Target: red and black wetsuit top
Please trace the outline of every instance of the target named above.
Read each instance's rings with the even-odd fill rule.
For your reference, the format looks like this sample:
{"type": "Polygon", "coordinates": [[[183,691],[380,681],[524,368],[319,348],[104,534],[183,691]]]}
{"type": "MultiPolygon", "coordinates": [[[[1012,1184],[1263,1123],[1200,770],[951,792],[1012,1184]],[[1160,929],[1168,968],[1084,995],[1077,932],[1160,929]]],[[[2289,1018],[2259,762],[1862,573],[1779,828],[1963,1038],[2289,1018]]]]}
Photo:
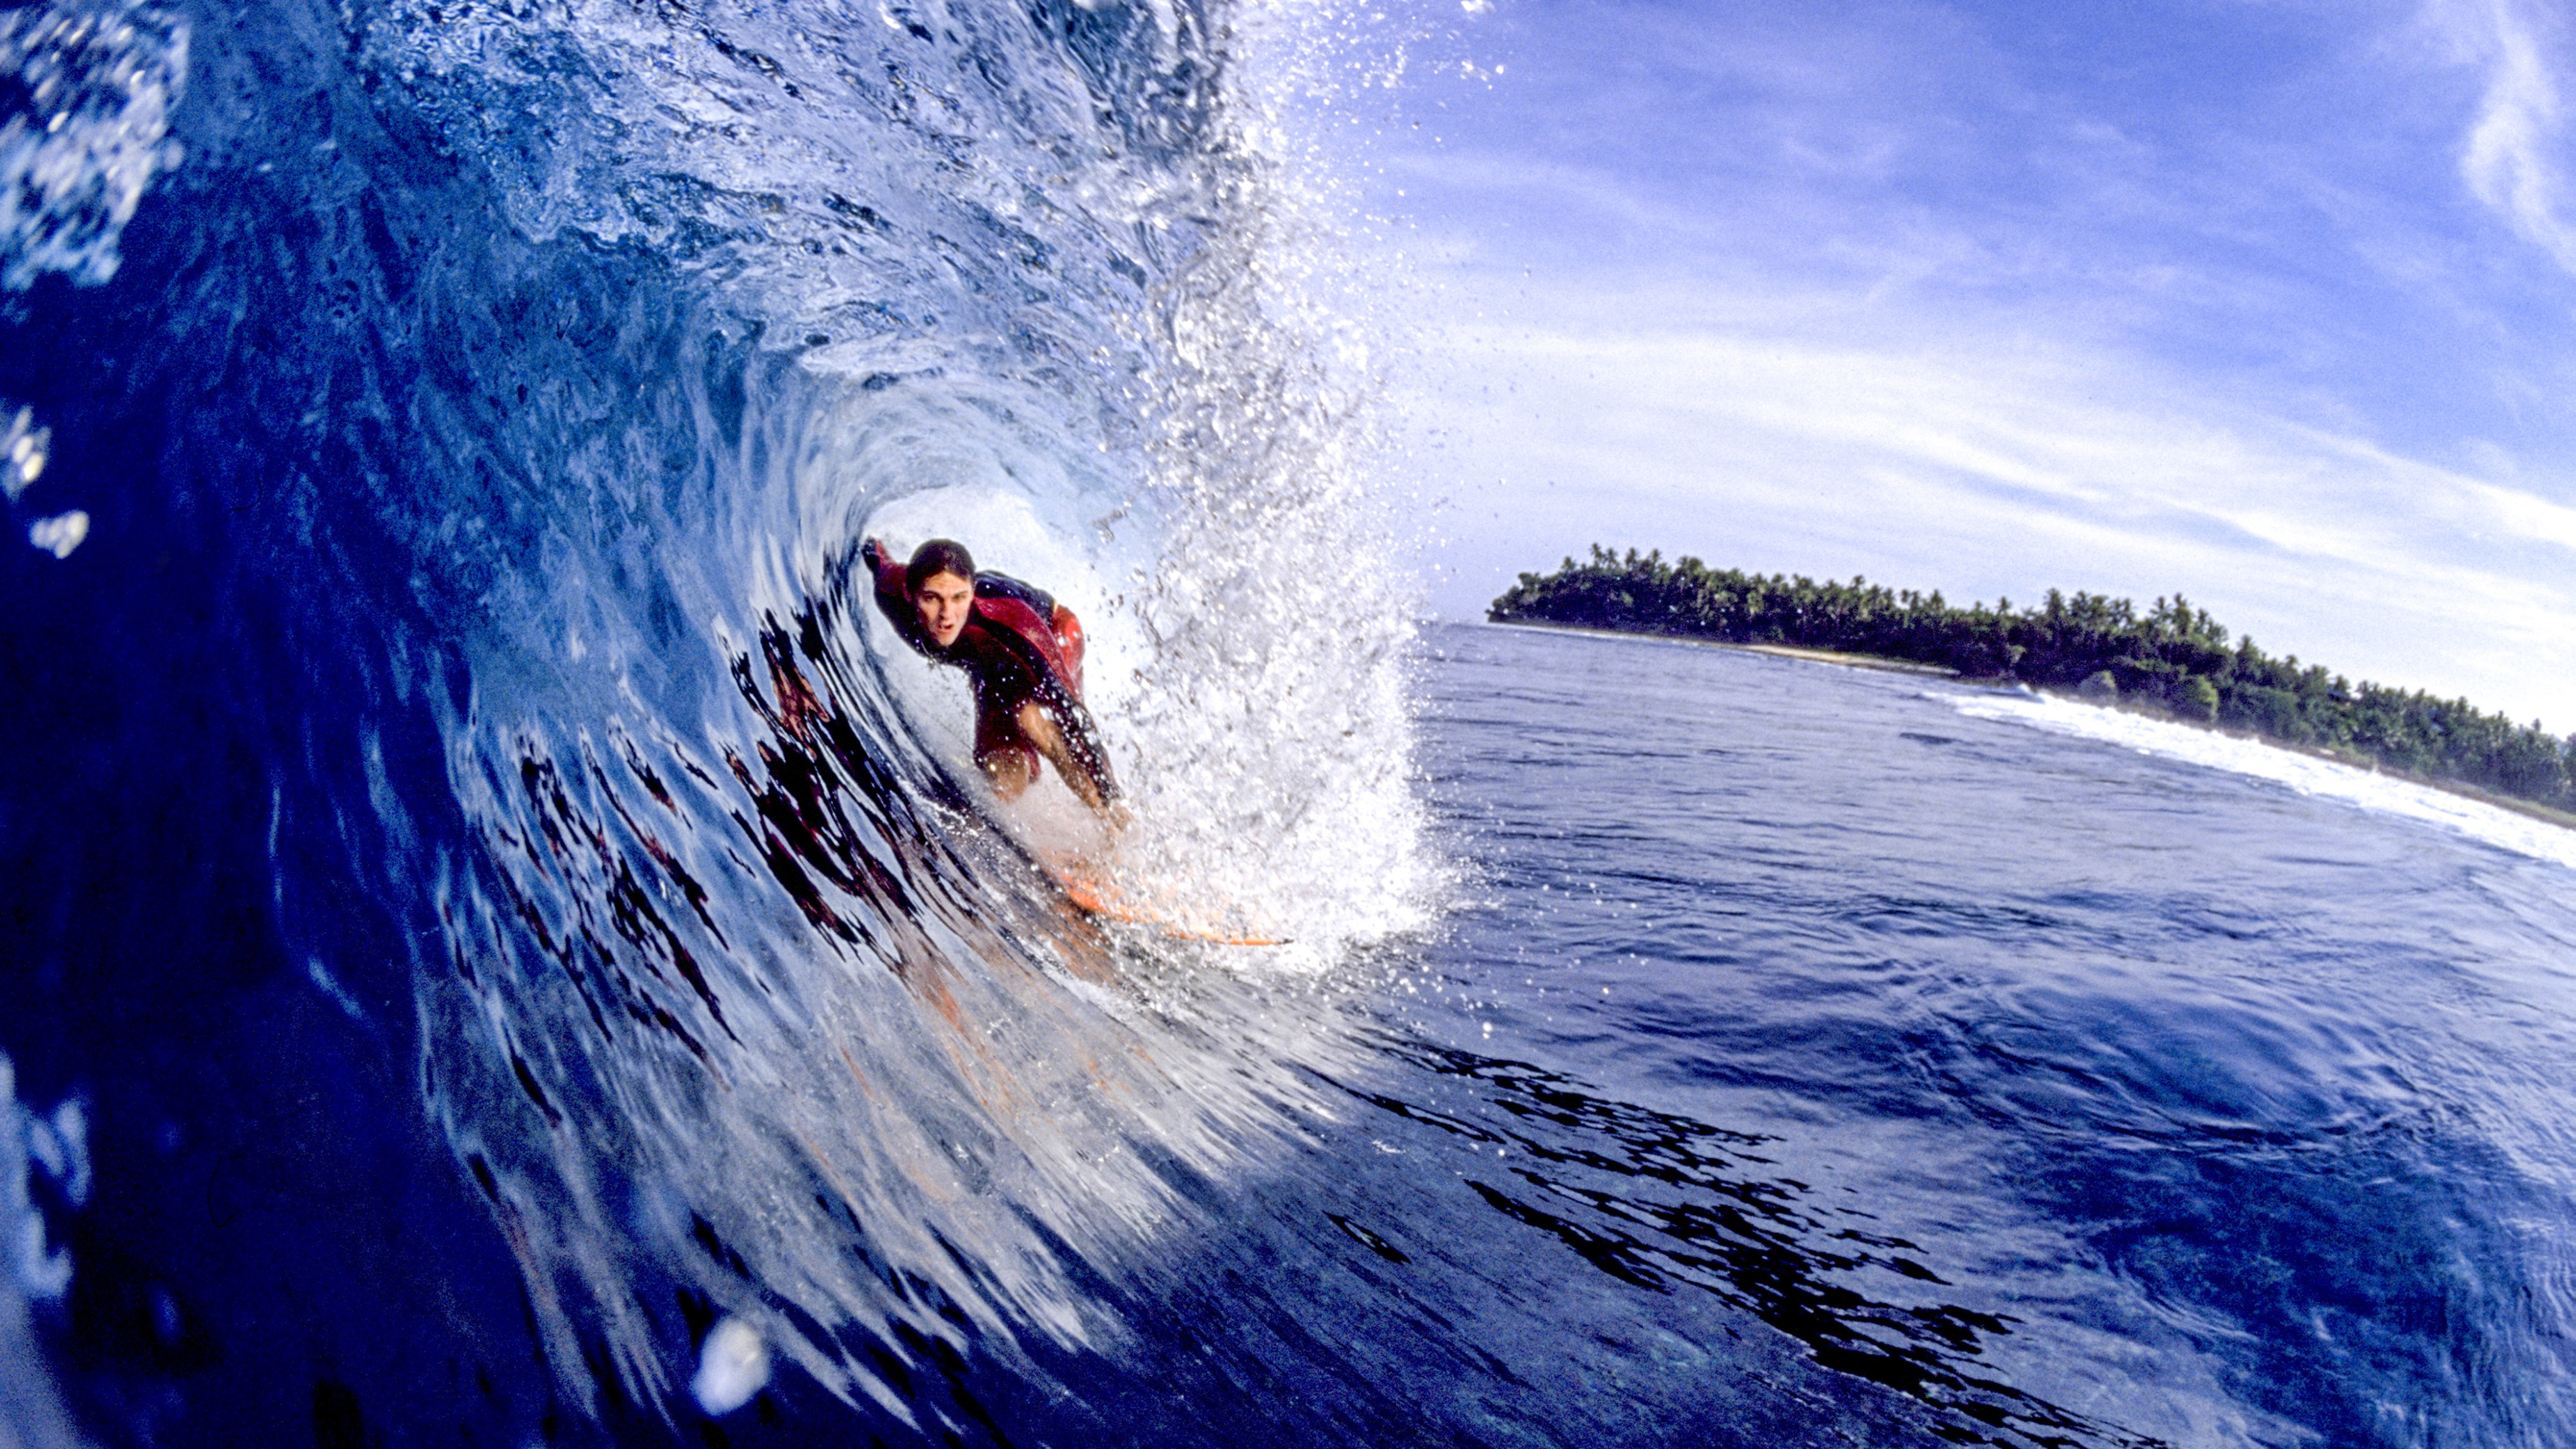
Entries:
{"type": "Polygon", "coordinates": [[[1083,642],[1079,620],[1044,591],[1005,575],[979,570],[973,581],[975,598],[967,623],[955,642],[943,649],[932,642],[907,591],[905,563],[890,557],[874,539],[865,542],[861,557],[873,574],[875,603],[909,646],[935,662],[964,668],[972,680],[977,704],[979,741],[1017,714],[1020,704],[1034,697],[1053,718],[1070,747],[1108,799],[1117,794],[1097,732],[1081,698],[1083,642]]]}

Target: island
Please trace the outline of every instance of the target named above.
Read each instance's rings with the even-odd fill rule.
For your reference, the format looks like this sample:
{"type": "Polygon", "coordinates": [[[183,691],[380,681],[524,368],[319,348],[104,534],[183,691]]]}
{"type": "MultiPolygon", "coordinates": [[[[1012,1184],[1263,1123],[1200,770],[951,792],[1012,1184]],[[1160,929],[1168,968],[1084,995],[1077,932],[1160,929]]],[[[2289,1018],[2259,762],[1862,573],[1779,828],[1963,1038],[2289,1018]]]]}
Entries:
{"type": "Polygon", "coordinates": [[[2350,680],[2292,656],[2273,658],[2176,594],[2141,612],[2130,600],[2052,590],[2038,606],[2017,610],[2008,599],[1953,607],[1940,594],[1891,589],[1856,576],[1849,583],[1711,569],[1693,557],[1666,564],[1659,552],[1616,554],[1595,544],[1584,563],[1568,557],[1554,574],[1524,573],[1487,611],[1493,622],[1548,624],[1844,655],[1941,669],[1974,682],[2024,685],[2231,732],[2495,798],[2561,824],[2576,825],[2576,740],[2422,692],[2350,680]]]}

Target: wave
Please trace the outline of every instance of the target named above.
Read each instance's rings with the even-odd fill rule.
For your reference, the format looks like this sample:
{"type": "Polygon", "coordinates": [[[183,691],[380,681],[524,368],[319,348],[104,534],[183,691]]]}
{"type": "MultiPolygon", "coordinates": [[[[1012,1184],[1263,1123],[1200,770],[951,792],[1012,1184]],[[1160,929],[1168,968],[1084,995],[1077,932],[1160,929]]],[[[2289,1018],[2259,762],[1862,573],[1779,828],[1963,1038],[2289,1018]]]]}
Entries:
{"type": "MultiPolygon", "coordinates": [[[[16,508],[82,503],[95,522],[82,563],[119,570],[147,543],[199,561],[212,654],[239,676],[202,685],[255,741],[277,929],[335,1011],[413,1045],[419,1102],[513,1251],[560,1391],[597,1416],[669,1402],[727,1317],[838,1397],[931,1432],[976,1412],[898,1365],[983,1338],[1097,1346],[1122,1331],[1072,1287],[1084,1274],[1140,1271],[1200,1176],[1245,1170],[1317,1091],[1301,1072],[1347,1052],[1317,1002],[1368,943],[1419,926],[1441,885],[1422,843],[1402,670],[1414,609],[1364,501],[1374,374],[1313,280],[1331,267],[1328,226],[1288,167],[1253,10],[1205,4],[280,3],[224,17],[64,4],[7,19],[0,163],[36,208],[0,214],[0,265],[21,357],[0,378],[57,461],[16,508]],[[1257,958],[1103,929],[1070,910],[996,814],[962,746],[963,701],[877,622],[851,561],[862,538],[940,533],[1067,599],[1090,625],[1092,700],[1139,815],[1129,864],[1144,879],[1297,939],[1257,958]],[[31,140],[43,104],[78,71],[78,123],[31,140]]],[[[160,606],[100,589],[102,628],[160,606]]]]}
{"type": "Polygon", "coordinates": [[[2164,758],[2286,786],[2297,793],[2432,825],[2530,859],[2576,868],[2576,832],[2454,792],[2241,737],[2044,695],[1995,693],[1939,696],[1970,717],[2008,722],[2096,740],[2164,758]]]}

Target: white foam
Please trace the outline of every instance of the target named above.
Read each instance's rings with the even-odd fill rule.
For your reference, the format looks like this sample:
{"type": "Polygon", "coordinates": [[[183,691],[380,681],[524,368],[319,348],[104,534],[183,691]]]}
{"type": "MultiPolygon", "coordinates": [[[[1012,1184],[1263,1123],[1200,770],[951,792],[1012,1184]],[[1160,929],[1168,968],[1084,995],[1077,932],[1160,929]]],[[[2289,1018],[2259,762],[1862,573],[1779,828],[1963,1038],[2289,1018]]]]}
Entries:
{"type": "MultiPolygon", "coordinates": [[[[46,465],[51,444],[50,429],[35,425],[33,408],[21,407],[0,432],[0,491],[13,501],[40,477],[46,465]]],[[[5,403],[0,403],[0,412],[6,412],[5,403]]]]}
{"type": "Polygon", "coordinates": [[[2451,792],[2241,737],[2049,696],[1995,693],[1972,695],[1936,695],[1970,717],[2015,723],[2126,747],[2142,753],[2275,782],[2305,795],[2434,825],[2534,859],[2576,868],[2576,832],[2451,792]]]}
{"type": "MultiPolygon", "coordinates": [[[[869,530],[903,553],[933,535],[966,541],[979,564],[1051,591],[1085,623],[1087,697],[1137,814],[1118,867],[1213,933],[1292,937],[1305,946],[1385,935],[1415,923],[1427,893],[1409,776],[1409,726],[1395,669],[1400,609],[1354,627],[1349,600],[1316,597],[1343,584],[1323,570],[1271,559],[1264,540],[1247,540],[1213,571],[1155,558],[1145,530],[1104,530],[1006,486],[953,485],[910,494],[871,515],[869,530]],[[1275,575],[1244,568],[1247,557],[1272,565],[1275,575]]],[[[863,626],[917,735],[970,783],[972,703],[961,676],[918,659],[880,619],[863,626]]],[[[1081,813],[1052,774],[1009,813],[1043,835],[1050,820],[1081,813]]],[[[1333,958],[1330,949],[1272,950],[1242,959],[1246,966],[1289,971],[1319,970],[1333,958]]]]}
{"type": "Polygon", "coordinates": [[[48,1223],[29,1191],[31,1167],[42,1172],[75,1210],[85,1202],[91,1182],[85,1110],[75,1098],[64,1101],[52,1114],[39,1114],[17,1100],[13,1062],[0,1052],[0,1260],[0,1359],[0,1445],[10,1449],[80,1449],[89,1443],[74,1426],[35,1334],[31,1304],[60,1301],[68,1291],[74,1268],[68,1247],[49,1245],[48,1223]]]}
{"type": "Polygon", "coordinates": [[[180,98],[189,59],[187,25],[145,6],[109,5],[92,10],[57,3],[0,13],[0,71],[23,87],[33,107],[0,123],[0,287],[23,289],[45,272],[63,272],[80,284],[104,283],[118,268],[117,242],[154,175],[179,163],[178,143],[167,139],[170,112],[180,98]]]}
{"type": "Polygon", "coordinates": [[[770,1380],[771,1370],[768,1347],[759,1332],[738,1318],[726,1317],[710,1330],[701,1348],[700,1363],[691,1383],[691,1393],[705,1412],[718,1417],[746,1405],[770,1380]]]}
{"type": "Polygon", "coordinates": [[[85,511],[75,510],[63,514],[39,519],[29,527],[30,546],[52,554],[56,559],[67,559],[87,538],[90,528],[90,518],[85,511]]]}

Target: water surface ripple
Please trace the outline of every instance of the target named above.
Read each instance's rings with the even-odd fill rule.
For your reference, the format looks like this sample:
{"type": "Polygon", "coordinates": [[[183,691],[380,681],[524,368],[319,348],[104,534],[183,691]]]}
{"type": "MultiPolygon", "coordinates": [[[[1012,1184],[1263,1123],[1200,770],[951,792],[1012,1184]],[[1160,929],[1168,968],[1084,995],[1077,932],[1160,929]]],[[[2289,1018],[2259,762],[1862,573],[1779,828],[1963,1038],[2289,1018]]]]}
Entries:
{"type": "Polygon", "coordinates": [[[1802,1344],[1807,1358],[1925,1407],[1924,1434],[2023,1443],[2544,1444],[2566,1433],[2568,1139],[2563,1098],[2570,989],[2566,868],[2406,816],[1983,712],[1978,690],[1698,647],[1481,627],[1434,634],[1432,790],[1482,886],[1424,963],[1436,983],[1404,1019],[1447,1046],[1412,1059],[1479,1086],[1453,1134],[1489,1133],[1497,1149],[1465,1185],[1503,1219],[1534,1276],[1580,1261],[1628,1291],[1636,1324],[1672,1322],[1661,1299],[1687,1284],[1802,1344]]]}

